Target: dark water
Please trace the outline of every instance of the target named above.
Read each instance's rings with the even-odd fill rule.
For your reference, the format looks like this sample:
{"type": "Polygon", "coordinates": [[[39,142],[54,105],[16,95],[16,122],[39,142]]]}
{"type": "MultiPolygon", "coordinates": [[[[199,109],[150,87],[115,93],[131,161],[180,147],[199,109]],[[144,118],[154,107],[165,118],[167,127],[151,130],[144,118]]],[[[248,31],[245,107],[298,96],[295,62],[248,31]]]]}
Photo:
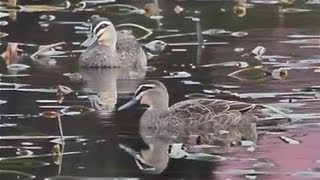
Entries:
{"type": "MultiPolygon", "coordinates": [[[[15,12],[16,20],[12,20],[12,16],[1,18],[1,21],[7,21],[8,25],[1,27],[1,31],[10,34],[1,39],[1,50],[4,51],[8,42],[18,42],[20,48],[28,55],[37,51],[38,46],[61,42],[66,42],[60,46],[64,54],[42,59],[32,64],[30,69],[18,73],[27,76],[16,77],[14,72],[3,72],[0,84],[1,100],[7,101],[0,108],[0,179],[41,179],[58,176],[78,177],[115,178],[171,179],[284,179],[319,178],[319,117],[320,113],[317,87],[307,88],[318,85],[320,34],[320,3],[315,0],[311,2],[297,1],[292,4],[273,4],[274,1],[248,1],[246,14],[234,13],[234,8],[238,3],[231,1],[174,1],[164,0],[159,2],[161,19],[153,19],[147,16],[109,8],[103,9],[108,4],[90,5],[87,9],[74,11],[70,10],[43,12],[15,12]],[[148,61],[149,70],[144,79],[158,79],[167,86],[170,96],[170,104],[193,97],[210,97],[271,105],[284,111],[294,118],[300,120],[278,127],[260,127],[257,148],[252,152],[244,147],[234,153],[225,154],[223,160],[203,159],[170,159],[168,166],[163,172],[157,175],[146,174],[139,169],[131,156],[118,147],[121,143],[138,150],[146,147],[139,134],[139,120],[144,109],[138,107],[125,112],[110,111],[129,100],[138,83],[143,79],[127,79],[122,70],[106,70],[99,73],[76,68],[81,43],[86,37],[83,24],[94,14],[108,17],[116,25],[124,23],[135,23],[152,30],[152,35],[140,41],[144,44],[156,39],[160,36],[196,32],[198,23],[203,31],[211,29],[221,29],[230,32],[222,34],[204,35],[205,42],[225,42],[214,45],[199,46],[196,34],[187,36],[162,38],[169,46],[148,61]],[[39,113],[55,110],[70,106],[79,106],[96,108],[98,92],[100,104],[110,110],[102,112],[89,112],[78,115],[61,115],[63,132],[66,143],[63,148],[63,153],[52,153],[59,143],[59,128],[57,118],[39,117],[39,113]],[[60,104],[56,89],[58,85],[68,86],[75,91],[66,95],[60,104]],[[88,81],[82,82],[71,80],[64,73],[79,73],[88,81]],[[257,46],[265,47],[266,51],[262,57],[256,57],[250,52],[257,46]],[[281,141],[280,136],[289,137],[300,142],[297,145],[281,141]],[[247,32],[247,36],[235,37],[229,33],[238,31],[247,32]],[[51,21],[41,20],[41,15],[52,15],[56,18],[51,21]],[[244,68],[249,68],[233,77],[227,75],[244,68]],[[173,10],[178,5],[185,9],[178,14],[173,10]],[[178,45],[169,43],[188,43],[193,41],[194,45],[178,45]],[[186,17],[200,18],[199,22],[186,17]],[[43,100],[56,100],[51,102],[43,100]]],[[[126,1],[119,1],[115,3],[132,5],[142,9],[147,2],[142,0],[126,1]]],[[[133,27],[133,32],[140,37],[146,33],[133,27]]]]}

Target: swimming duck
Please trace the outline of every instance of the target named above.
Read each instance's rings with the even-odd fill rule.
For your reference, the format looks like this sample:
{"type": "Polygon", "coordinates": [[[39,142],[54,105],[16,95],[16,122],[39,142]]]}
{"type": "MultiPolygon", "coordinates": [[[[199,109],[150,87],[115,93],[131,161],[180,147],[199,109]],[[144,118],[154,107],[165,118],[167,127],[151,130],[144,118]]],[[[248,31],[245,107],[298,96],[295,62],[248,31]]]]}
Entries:
{"type": "Polygon", "coordinates": [[[145,172],[159,174],[166,168],[169,160],[170,146],[174,143],[183,143],[187,151],[197,153],[196,152],[213,154],[214,153],[225,153],[232,152],[236,148],[232,148],[241,145],[241,140],[247,140],[252,142],[255,147],[257,137],[256,122],[262,113],[258,105],[243,102],[204,98],[198,99],[192,99],[179,102],[169,107],[169,95],[167,89],[160,81],[150,80],[141,84],[136,90],[132,100],[120,107],[119,110],[125,109],[137,103],[144,104],[149,106],[140,119],[140,134],[145,143],[149,146],[149,149],[144,149],[139,152],[135,152],[130,148],[120,144],[120,148],[124,150],[133,156],[138,167],[145,172]]]}
{"type": "Polygon", "coordinates": [[[233,146],[244,139],[249,140],[255,143],[257,138],[256,127],[256,122],[262,113],[258,105],[243,102],[204,98],[194,99],[179,102],[169,107],[169,96],[166,87],[159,81],[152,80],[142,84],[141,84],[135,92],[134,96],[131,101],[120,107],[119,110],[125,109],[137,103],[148,105],[149,107],[142,116],[140,122],[140,130],[143,129],[142,134],[140,131],[142,137],[156,134],[159,136],[174,136],[181,140],[194,145],[204,144],[209,145],[219,146],[224,149],[233,146]]]}
{"type": "Polygon", "coordinates": [[[81,67],[99,68],[112,67],[119,67],[142,68],[146,68],[146,57],[144,52],[142,48],[135,37],[127,32],[120,31],[122,32],[117,31],[112,23],[109,19],[101,17],[95,16],[92,19],[92,25],[90,29],[90,33],[88,39],[83,42],[82,45],[88,48],[80,55],[79,59],[79,63],[81,67]]]}

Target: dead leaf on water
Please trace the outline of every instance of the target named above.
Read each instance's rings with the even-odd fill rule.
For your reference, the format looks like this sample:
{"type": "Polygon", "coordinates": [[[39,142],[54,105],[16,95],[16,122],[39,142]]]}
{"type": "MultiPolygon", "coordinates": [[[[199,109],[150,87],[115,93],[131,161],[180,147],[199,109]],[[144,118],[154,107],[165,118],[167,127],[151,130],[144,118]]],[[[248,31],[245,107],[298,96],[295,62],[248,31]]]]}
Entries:
{"type": "Polygon", "coordinates": [[[9,13],[0,12],[0,18],[6,17],[9,16],[9,13]]]}
{"type": "Polygon", "coordinates": [[[236,37],[244,37],[248,35],[248,33],[247,32],[239,31],[237,32],[235,32],[231,33],[231,36],[236,37]]]}
{"type": "Polygon", "coordinates": [[[182,12],[184,10],[181,6],[177,5],[174,9],[175,13],[178,14],[182,12]]]}
{"type": "Polygon", "coordinates": [[[158,7],[153,3],[149,3],[145,4],[144,8],[145,14],[148,18],[149,17],[157,15],[159,11],[158,7]]]}
{"type": "Polygon", "coordinates": [[[61,165],[62,159],[62,155],[61,148],[59,144],[55,144],[52,149],[51,151],[52,157],[52,161],[53,159],[54,164],[59,165],[61,165]]]}
{"type": "Polygon", "coordinates": [[[233,10],[234,14],[235,14],[239,17],[244,17],[246,14],[246,7],[244,5],[240,4],[235,6],[234,6],[233,10]]]}
{"type": "Polygon", "coordinates": [[[260,66],[255,66],[257,67],[251,67],[238,70],[233,72],[227,75],[230,77],[232,77],[237,79],[241,81],[254,81],[263,80],[268,77],[271,77],[271,72],[264,68],[260,66]]]}
{"type": "Polygon", "coordinates": [[[289,144],[298,144],[301,143],[297,140],[284,136],[280,136],[279,138],[283,141],[289,144]]]}
{"type": "Polygon", "coordinates": [[[49,111],[45,111],[39,114],[41,116],[47,118],[55,118],[59,116],[60,115],[59,112],[51,110],[47,110],[49,111]]]}
{"type": "Polygon", "coordinates": [[[8,33],[0,32],[0,38],[1,38],[5,37],[9,35],[8,33]]]}

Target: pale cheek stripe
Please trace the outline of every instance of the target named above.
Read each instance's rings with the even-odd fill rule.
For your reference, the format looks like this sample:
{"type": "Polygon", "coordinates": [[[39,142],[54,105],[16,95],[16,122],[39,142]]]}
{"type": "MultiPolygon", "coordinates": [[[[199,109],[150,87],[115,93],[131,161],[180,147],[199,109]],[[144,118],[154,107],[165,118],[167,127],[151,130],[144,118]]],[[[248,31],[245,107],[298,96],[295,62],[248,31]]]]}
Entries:
{"type": "Polygon", "coordinates": [[[106,29],[107,28],[104,28],[100,30],[99,31],[96,35],[98,37],[100,37],[106,29]]]}
{"type": "Polygon", "coordinates": [[[145,92],[140,93],[137,97],[136,95],[135,101],[136,99],[137,101],[141,99],[145,92]]]}
{"type": "Polygon", "coordinates": [[[155,85],[153,84],[142,84],[144,85],[140,85],[135,92],[136,95],[137,93],[138,92],[139,92],[142,87],[155,87],[155,85]]]}
{"type": "Polygon", "coordinates": [[[111,22],[107,21],[103,21],[101,22],[100,22],[97,24],[93,30],[93,33],[97,32],[96,31],[101,25],[106,24],[107,25],[111,25],[111,22]]]}

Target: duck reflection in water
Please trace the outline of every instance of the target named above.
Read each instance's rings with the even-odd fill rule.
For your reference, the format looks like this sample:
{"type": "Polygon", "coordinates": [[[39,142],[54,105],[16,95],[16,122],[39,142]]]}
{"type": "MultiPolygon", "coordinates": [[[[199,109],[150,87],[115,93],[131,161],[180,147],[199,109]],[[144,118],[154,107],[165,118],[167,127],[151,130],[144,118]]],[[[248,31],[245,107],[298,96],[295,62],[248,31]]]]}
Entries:
{"type": "Polygon", "coordinates": [[[98,69],[81,68],[79,71],[81,75],[85,82],[84,91],[89,92],[96,93],[98,96],[92,97],[94,102],[94,108],[98,110],[105,111],[110,111],[114,110],[118,98],[118,94],[123,95],[127,94],[134,91],[141,81],[138,79],[143,79],[145,75],[145,72],[139,71],[140,72],[135,72],[130,69],[124,68],[96,68],[98,69]]]}
{"type": "Polygon", "coordinates": [[[174,143],[184,143],[187,152],[201,152],[210,154],[221,153],[227,153],[232,152],[238,148],[235,147],[240,145],[242,140],[252,141],[255,146],[257,139],[256,121],[263,115],[261,106],[253,104],[234,101],[211,99],[193,99],[179,102],[169,107],[169,96],[166,87],[159,81],[150,80],[140,85],[136,91],[132,100],[119,108],[121,110],[128,108],[136,103],[145,104],[149,106],[140,119],[140,134],[144,141],[150,148],[146,150],[142,150],[139,153],[121,144],[120,147],[132,155],[135,159],[137,165],[145,172],[159,174],[166,168],[169,161],[169,147],[174,143]]]}

